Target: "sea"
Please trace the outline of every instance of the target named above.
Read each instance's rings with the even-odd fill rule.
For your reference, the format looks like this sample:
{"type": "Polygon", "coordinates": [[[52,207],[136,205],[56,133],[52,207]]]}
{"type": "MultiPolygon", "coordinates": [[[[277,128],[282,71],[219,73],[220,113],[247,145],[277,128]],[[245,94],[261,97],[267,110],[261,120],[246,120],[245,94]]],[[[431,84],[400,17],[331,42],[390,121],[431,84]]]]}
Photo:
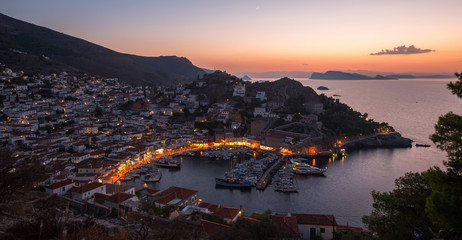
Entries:
{"type": "MultiPolygon", "coordinates": [[[[373,200],[370,191],[392,191],[395,179],[402,176],[407,172],[420,172],[434,166],[444,168],[443,161],[447,160],[446,154],[436,148],[429,138],[439,117],[450,111],[462,114],[462,100],[451,94],[446,85],[453,79],[374,80],[318,80],[296,79],[306,86],[312,87],[317,93],[333,97],[362,113],[368,113],[369,117],[379,122],[387,122],[405,137],[412,139],[415,143],[432,145],[428,148],[416,147],[401,149],[379,149],[351,151],[344,160],[337,160],[327,163],[327,171],[324,177],[295,176],[299,189],[298,193],[277,193],[271,185],[265,191],[216,188],[214,178],[223,176],[224,172],[230,169],[231,161],[200,158],[183,157],[181,170],[162,169],[163,175],[160,182],[148,184],[152,188],[163,190],[173,185],[198,190],[200,200],[242,209],[246,216],[256,212],[263,212],[269,209],[274,213],[296,213],[333,214],[339,224],[364,227],[361,218],[371,213],[373,200]],[[330,90],[316,90],[320,86],[326,87],[330,90]]],[[[142,185],[141,179],[137,179],[132,183],[138,186],[142,185]]],[[[268,82],[276,79],[260,79],[268,82]]]]}

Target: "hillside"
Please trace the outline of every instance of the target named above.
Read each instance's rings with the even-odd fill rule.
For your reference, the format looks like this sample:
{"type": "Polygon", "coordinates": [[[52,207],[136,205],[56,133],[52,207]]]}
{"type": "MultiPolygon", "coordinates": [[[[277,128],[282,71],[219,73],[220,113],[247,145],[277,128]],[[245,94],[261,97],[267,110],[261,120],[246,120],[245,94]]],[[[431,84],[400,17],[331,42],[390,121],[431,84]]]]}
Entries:
{"type": "Polygon", "coordinates": [[[374,76],[376,77],[371,77],[364,75],[363,75],[356,73],[349,73],[338,71],[328,71],[325,73],[321,73],[315,72],[311,75],[310,79],[334,80],[384,80],[391,79],[393,78],[388,78],[380,75],[374,76]]]}
{"type": "Polygon", "coordinates": [[[246,96],[250,96],[254,97],[258,91],[265,91],[268,101],[286,102],[290,98],[296,96],[302,96],[306,102],[318,100],[318,95],[312,88],[303,86],[300,82],[289,78],[282,78],[276,81],[256,82],[246,82],[228,73],[220,71],[216,71],[213,73],[204,75],[204,77],[200,80],[207,83],[207,85],[199,88],[194,88],[192,92],[195,94],[205,94],[214,102],[224,99],[229,99],[233,98],[233,90],[236,85],[246,85],[246,96]]]}
{"type": "Polygon", "coordinates": [[[304,97],[305,101],[315,101],[318,99],[318,95],[316,93],[312,88],[303,86],[300,82],[286,77],[276,81],[257,82],[252,84],[248,86],[247,94],[254,97],[257,91],[265,91],[268,99],[268,101],[278,101],[285,102],[291,97],[300,95],[304,97]]]}
{"type": "Polygon", "coordinates": [[[0,61],[14,68],[21,69],[28,73],[70,71],[76,72],[81,71],[106,77],[115,77],[135,85],[170,85],[180,82],[186,82],[196,79],[198,74],[202,76],[205,72],[191,63],[187,58],[174,56],[146,57],[120,53],[84,40],[25,22],[0,14],[0,61]]]}

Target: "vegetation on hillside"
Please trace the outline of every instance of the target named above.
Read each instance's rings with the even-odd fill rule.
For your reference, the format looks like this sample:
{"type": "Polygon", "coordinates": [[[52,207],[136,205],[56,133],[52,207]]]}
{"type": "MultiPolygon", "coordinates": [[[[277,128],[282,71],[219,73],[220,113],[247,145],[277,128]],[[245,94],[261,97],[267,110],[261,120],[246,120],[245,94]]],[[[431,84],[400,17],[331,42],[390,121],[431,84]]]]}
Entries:
{"type": "Polygon", "coordinates": [[[0,58],[2,63],[6,63],[13,68],[19,69],[29,73],[36,73],[69,71],[74,72],[83,71],[106,77],[115,77],[134,85],[154,85],[158,84],[169,85],[193,80],[198,75],[202,75],[206,72],[195,66],[187,58],[174,56],[146,57],[120,53],[89,42],[84,40],[25,22],[0,14],[0,58]]]}
{"type": "Polygon", "coordinates": [[[336,101],[332,98],[329,98],[324,95],[320,95],[321,100],[324,104],[324,112],[318,116],[326,130],[325,133],[331,136],[357,136],[374,134],[380,132],[392,132],[394,131],[393,127],[389,126],[388,123],[378,123],[371,119],[367,119],[367,114],[362,114],[354,110],[347,105],[336,101]]]}
{"type": "MultiPolygon", "coordinates": [[[[450,112],[440,117],[435,127],[435,133],[430,137],[438,148],[446,152],[449,158],[444,163],[448,170],[445,171],[435,167],[421,173],[408,173],[395,181],[396,188],[390,192],[372,192],[374,208],[371,215],[363,217],[363,221],[370,230],[376,232],[380,239],[431,239],[437,236],[446,239],[462,239],[462,233],[462,179],[462,116],[450,112]]],[[[458,97],[462,99],[462,75],[456,74],[459,80],[448,84],[448,88],[458,97]]]]}

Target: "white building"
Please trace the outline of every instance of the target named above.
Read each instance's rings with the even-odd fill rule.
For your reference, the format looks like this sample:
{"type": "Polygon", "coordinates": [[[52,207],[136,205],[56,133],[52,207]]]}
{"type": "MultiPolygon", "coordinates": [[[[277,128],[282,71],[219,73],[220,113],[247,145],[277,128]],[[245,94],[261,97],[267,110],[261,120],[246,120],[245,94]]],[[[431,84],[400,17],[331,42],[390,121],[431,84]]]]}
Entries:
{"type": "Polygon", "coordinates": [[[98,182],[93,182],[79,187],[75,187],[70,191],[71,193],[71,197],[72,199],[80,201],[87,200],[93,197],[95,193],[99,193],[104,194],[106,193],[106,185],[103,184],[98,182]]]}
{"type": "Polygon", "coordinates": [[[245,86],[241,85],[238,85],[234,87],[234,89],[233,96],[237,96],[244,97],[245,95],[246,90],[245,86]]]}
{"type": "Polygon", "coordinates": [[[65,180],[51,184],[51,185],[46,187],[46,193],[50,194],[65,195],[69,190],[75,186],[75,184],[74,180],[70,179],[65,179],[65,180]]]}
{"type": "Polygon", "coordinates": [[[290,214],[296,217],[299,230],[302,239],[312,239],[316,236],[320,236],[323,239],[333,239],[333,234],[335,231],[337,224],[334,215],[312,214],[290,214]]]}
{"type": "Polygon", "coordinates": [[[270,112],[267,112],[265,107],[256,107],[254,110],[254,117],[260,116],[261,117],[268,117],[269,113],[270,112]]]}
{"type": "Polygon", "coordinates": [[[267,100],[266,93],[265,91],[258,91],[256,95],[256,98],[260,100],[261,101],[265,101],[267,100]]]}

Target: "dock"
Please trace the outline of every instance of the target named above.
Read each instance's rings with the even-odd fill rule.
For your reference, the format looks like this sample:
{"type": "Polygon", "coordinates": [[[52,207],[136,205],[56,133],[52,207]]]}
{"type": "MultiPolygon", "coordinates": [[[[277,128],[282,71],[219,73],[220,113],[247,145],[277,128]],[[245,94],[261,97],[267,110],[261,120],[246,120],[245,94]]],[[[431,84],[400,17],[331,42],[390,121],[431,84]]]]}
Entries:
{"type": "Polygon", "coordinates": [[[279,169],[283,166],[286,161],[287,157],[285,156],[276,161],[272,166],[267,169],[262,176],[258,181],[256,185],[256,189],[258,190],[262,190],[266,189],[266,188],[271,181],[274,176],[279,169]]]}

